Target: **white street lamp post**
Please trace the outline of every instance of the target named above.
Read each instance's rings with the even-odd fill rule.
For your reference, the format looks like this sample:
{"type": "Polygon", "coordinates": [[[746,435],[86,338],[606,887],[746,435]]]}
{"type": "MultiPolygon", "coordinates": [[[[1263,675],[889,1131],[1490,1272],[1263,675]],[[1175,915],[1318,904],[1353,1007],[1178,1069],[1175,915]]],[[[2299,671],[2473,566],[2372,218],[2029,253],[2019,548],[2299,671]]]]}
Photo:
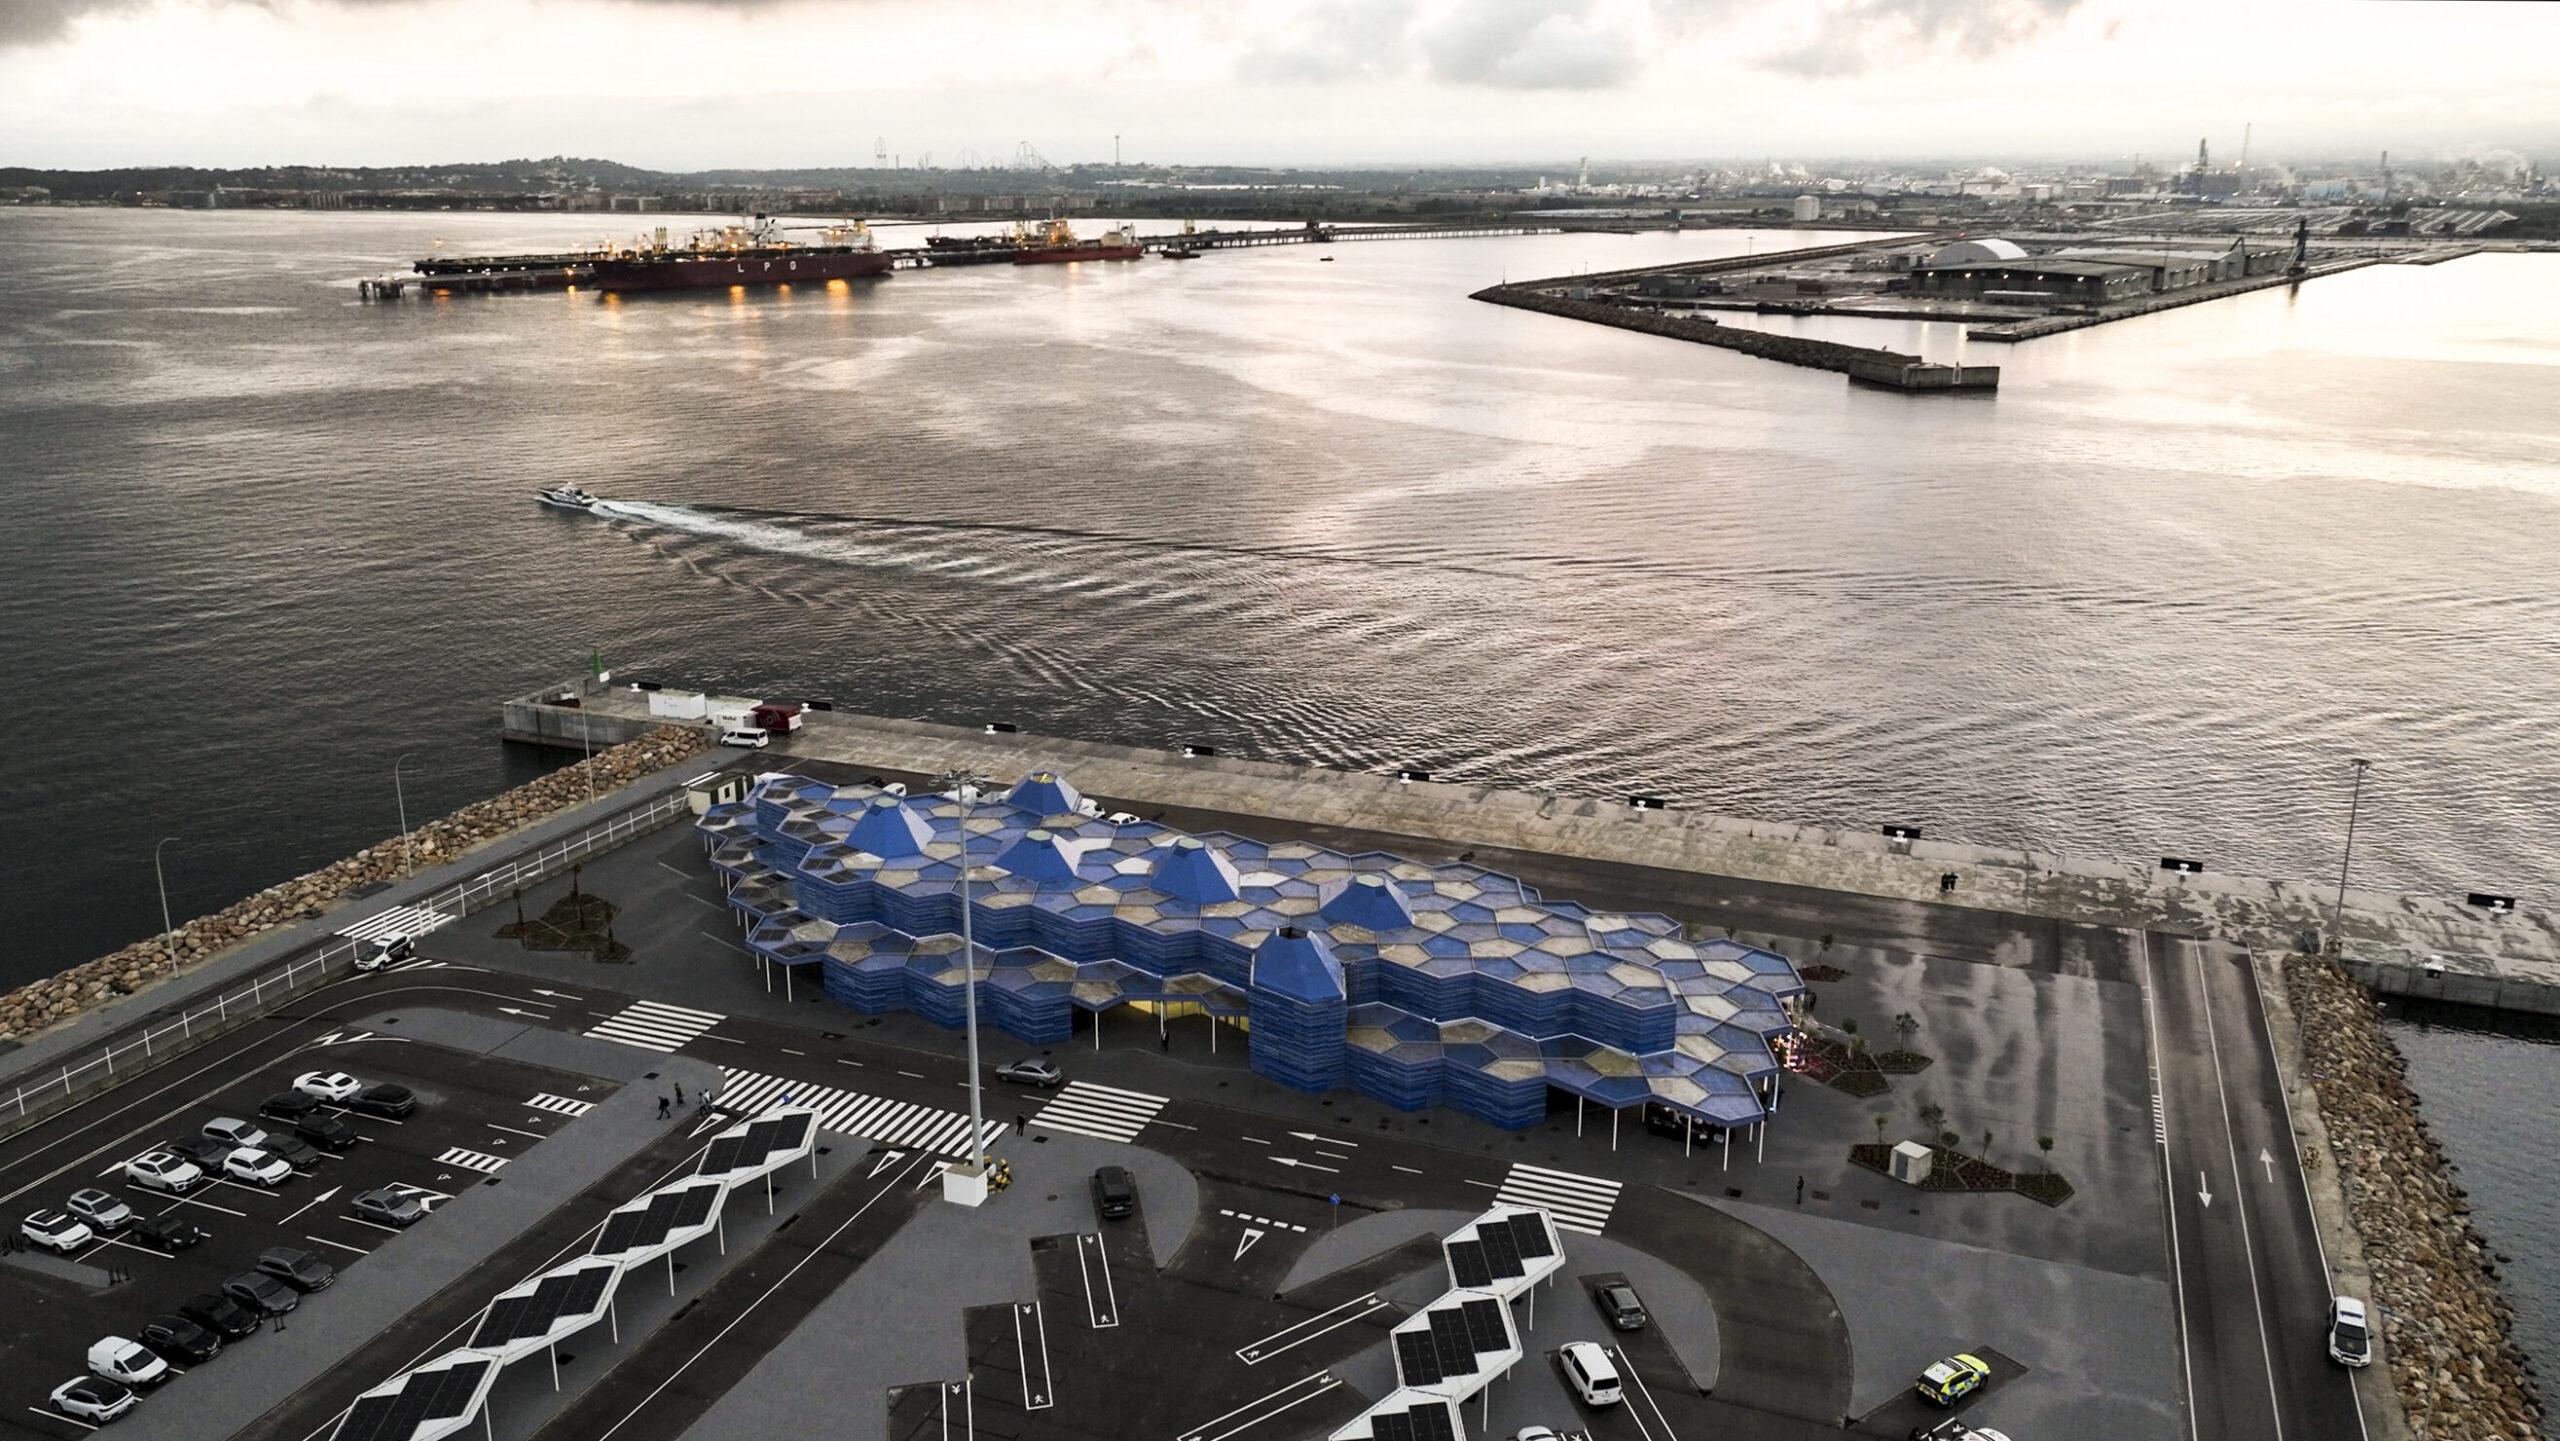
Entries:
{"type": "Polygon", "coordinates": [[[404,753],[395,760],[395,799],[398,806],[404,857],[404,878],[414,876],[408,828],[405,819],[405,797],[401,780],[401,769],[410,755],[404,753]]]}
{"type": "Polygon", "coordinates": [[[158,885],[160,903],[164,918],[163,945],[174,961],[174,929],[166,896],[165,875],[162,866],[161,853],[166,844],[183,838],[170,837],[161,839],[155,846],[154,855],[155,879],[158,885]]]}
{"type": "Polygon", "coordinates": [[[2341,873],[2332,923],[2332,933],[2342,947],[2343,908],[2352,856],[2352,846],[2360,804],[2361,784],[2370,765],[2369,760],[2359,757],[2352,760],[2354,768],[2354,786],[2351,796],[2350,818],[2342,858],[2341,873]]]}
{"type": "Polygon", "coordinates": [[[973,924],[970,903],[969,817],[984,778],[971,772],[956,770],[941,777],[960,807],[959,827],[960,863],[959,894],[963,944],[964,1004],[970,1115],[970,1154],[972,1167],[983,1177],[987,1167],[982,1106],[973,924]]]}

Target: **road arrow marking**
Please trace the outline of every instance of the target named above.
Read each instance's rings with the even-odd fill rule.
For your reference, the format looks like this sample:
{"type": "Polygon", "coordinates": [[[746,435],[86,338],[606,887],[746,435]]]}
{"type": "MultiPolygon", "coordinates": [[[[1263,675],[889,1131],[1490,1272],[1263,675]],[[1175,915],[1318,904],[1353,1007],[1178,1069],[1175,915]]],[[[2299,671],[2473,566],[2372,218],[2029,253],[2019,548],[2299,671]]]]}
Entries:
{"type": "Polygon", "coordinates": [[[1288,1134],[1294,1137],[1316,1143],[1356,1148],[1360,1144],[1336,1139],[1313,1133],[1292,1131],[1288,1134]]]}
{"type": "Polygon", "coordinates": [[[334,1197],[341,1188],[333,1186],[313,1197],[305,1206],[278,1222],[279,1225],[285,1224],[312,1208],[334,1197]]]}
{"type": "Polygon", "coordinates": [[[1312,1162],[1299,1160],[1292,1158],[1275,1156],[1271,1158],[1275,1163],[1295,1168],[1302,1168],[1337,1174],[1338,1168],[1320,1166],[1312,1162]]]}
{"type": "Polygon", "coordinates": [[[2202,1205],[2208,1209],[2212,1203],[2213,1198],[2207,1186],[2205,1172],[2199,1171],[2199,1195],[2202,1205]]]}
{"type": "Polygon", "coordinates": [[[1238,1260],[1256,1242],[1266,1234],[1263,1230],[1255,1228],[1246,1228],[1231,1260],[1238,1260]]]}
{"type": "Polygon", "coordinates": [[[545,1012],[524,1010],[509,1006],[502,1006],[497,1008],[500,1012],[530,1019],[543,1020],[547,1021],[551,1017],[545,1012]]]}
{"type": "Polygon", "coordinates": [[[2266,1169],[2270,1184],[2275,1181],[2274,1159],[2269,1151],[2262,1147],[2260,1158],[2262,1163],[2266,1169]]]}
{"type": "Polygon", "coordinates": [[[532,988],[532,994],[553,997],[561,1000],[576,1001],[583,1000],[583,997],[541,988],[532,988]]]}
{"type": "Polygon", "coordinates": [[[897,1150],[890,1150],[883,1153],[882,1157],[869,1174],[869,1178],[875,1178],[902,1158],[904,1153],[897,1150]]]}

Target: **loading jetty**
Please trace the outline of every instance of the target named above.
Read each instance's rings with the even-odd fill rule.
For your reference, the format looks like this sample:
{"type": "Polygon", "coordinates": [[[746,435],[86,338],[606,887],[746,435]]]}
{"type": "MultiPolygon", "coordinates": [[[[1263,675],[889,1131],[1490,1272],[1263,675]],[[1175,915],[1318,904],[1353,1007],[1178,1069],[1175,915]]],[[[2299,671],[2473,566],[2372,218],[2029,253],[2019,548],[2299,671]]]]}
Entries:
{"type": "Polygon", "coordinates": [[[1853,381],[1882,388],[1925,393],[1986,393],[1998,388],[1999,367],[1936,365],[1916,355],[1723,325],[1708,317],[1675,313],[1645,296],[1647,291],[1668,288],[1666,282],[1747,272],[1855,254],[1875,248],[1872,240],[1844,244],[1505,284],[1474,293],[1472,299],[1727,349],[1788,364],[1842,373],[1853,381]]]}
{"type": "MultiPolygon", "coordinates": [[[[583,288],[593,281],[602,250],[540,254],[424,257],[412,263],[411,271],[358,280],[360,299],[397,301],[414,291],[421,296],[506,293],[583,288]]],[[[1209,251],[1361,241],[1490,238],[1564,233],[1569,230],[1600,228],[1539,222],[1490,223],[1442,222],[1341,226],[1310,221],[1299,227],[1246,230],[1191,229],[1136,237],[1142,253],[1196,256],[1209,251]]],[[[969,240],[947,240],[920,246],[882,247],[879,252],[898,270],[1012,263],[1021,242],[1015,237],[999,235],[969,240]]]]}

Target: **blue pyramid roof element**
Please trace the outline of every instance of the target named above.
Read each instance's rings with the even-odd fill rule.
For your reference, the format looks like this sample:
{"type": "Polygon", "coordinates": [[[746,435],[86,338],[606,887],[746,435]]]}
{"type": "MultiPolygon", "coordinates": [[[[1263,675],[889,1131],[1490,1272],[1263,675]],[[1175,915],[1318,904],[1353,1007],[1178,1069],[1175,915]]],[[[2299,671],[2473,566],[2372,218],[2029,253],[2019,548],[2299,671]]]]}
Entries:
{"type": "Polygon", "coordinates": [[[1343,1000],[1346,994],[1343,971],[1329,944],[1319,935],[1286,926],[1266,939],[1254,952],[1250,984],[1254,990],[1271,992],[1295,1000],[1316,1002],[1343,1000]]]}
{"type": "Polygon", "coordinates": [[[845,841],[858,849],[891,860],[923,855],[926,843],[933,837],[930,824],[895,796],[882,795],[873,799],[850,829],[845,841]]]}
{"type": "Polygon", "coordinates": [[[1321,906],[1320,915],[1327,922],[1360,926],[1379,933],[1413,926],[1412,914],[1401,893],[1384,877],[1362,873],[1342,884],[1321,906]]]}
{"type": "Polygon", "coordinates": [[[1196,837],[1185,836],[1177,838],[1157,862],[1153,876],[1155,889],[1193,905],[1205,906],[1239,899],[1241,886],[1239,874],[1225,856],[1196,837]]]}
{"type": "Polygon", "coordinates": [[[1066,848],[1061,837],[1047,829],[1035,828],[1024,833],[1015,843],[1000,854],[995,863],[998,869],[1044,884],[1073,883],[1079,879],[1073,855],[1066,848]]]}
{"type": "Polygon", "coordinates": [[[1061,777],[1051,772],[1042,771],[1028,774],[1012,788],[1007,798],[1010,803],[1044,817],[1076,814],[1082,801],[1080,793],[1061,777]]]}

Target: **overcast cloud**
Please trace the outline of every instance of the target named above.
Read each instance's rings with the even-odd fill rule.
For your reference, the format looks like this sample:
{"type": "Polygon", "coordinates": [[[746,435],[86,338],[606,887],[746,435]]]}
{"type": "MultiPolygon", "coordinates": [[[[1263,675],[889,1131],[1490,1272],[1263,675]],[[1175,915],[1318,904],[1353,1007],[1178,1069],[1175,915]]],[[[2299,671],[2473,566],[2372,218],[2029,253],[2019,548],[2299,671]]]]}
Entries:
{"type": "Polygon", "coordinates": [[[2190,155],[2200,135],[2228,154],[2251,124],[2260,155],[2502,147],[2551,161],[2560,151],[2560,92],[2546,72],[2560,45],[2560,5],[2189,0],[1357,0],[423,0],[0,0],[0,165],[385,164],[569,153],[662,169],[870,164],[873,152],[993,160],[1029,143],[1054,162],[1108,160],[1117,138],[1131,161],[1252,164],[1557,162],[1573,157],[2190,155]]]}

